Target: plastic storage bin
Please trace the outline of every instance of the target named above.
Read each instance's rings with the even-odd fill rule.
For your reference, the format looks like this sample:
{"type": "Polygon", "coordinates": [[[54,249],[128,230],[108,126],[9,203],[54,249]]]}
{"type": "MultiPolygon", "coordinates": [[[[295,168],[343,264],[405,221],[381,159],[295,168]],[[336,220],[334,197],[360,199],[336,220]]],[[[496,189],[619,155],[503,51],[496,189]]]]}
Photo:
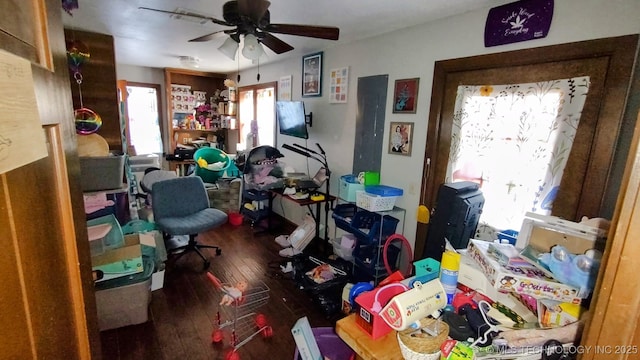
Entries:
{"type": "Polygon", "coordinates": [[[87,221],[87,227],[91,227],[104,224],[111,225],[111,230],[100,240],[91,241],[91,256],[100,254],[107,250],[116,248],[122,246],[124,243],[124,239],[123,232],[115,216],[111,214],[98,218],[87,221]]]}
{"type": "MultiPolygon", "coordinates": [[[[331,327],[323,327],[319,328],[312,328],[312,332],[322,355],[326,358],[333,360],[350,360],[355,354],[353,350],[343,341],[338,336],[331,327]]],[[[294,355],[294,360],[301,360],[297,348],[296,349],[294,355]]]]}
{"type": "Polygon", "coordinates": [[[196,162],[195,171],[195,175],[201,177],[204,182],[209,183],[215,183],[224,173],[227,168],[229,168],[231,161],[230,157],[223,151],[221,149],[204,147],[199,149],[194,153],[193,158],[196,162]],[[209,170],[209,169],[200,167],[197,162],[200,158],[204,159],[209,165],[220,162],[224,163],[222,167],[218,170],[209,170]]]}
{"type": "Polygon", "coordinates": [[[339,257],[345,260],[350,261],[354,258],[353,257],[352,253],[354,249],[354,247],[349,248],[343,247],[340,243],[341,239],[337,238],[339,239],[330,239],[329,241],[333,247],[333,253],[339,257]]]}
{"type": "Polygon", "coordinates": [[[151,290],[152,274],[154,271],[154,261],[152,257],[148,256],[143,256],[144,272],[116,279],[110,280],[97,284],[95,293],[99,330],[102,331],[146,322],[148,319],[148,306],[151,300],[151,290]]]}
{"type": "Polygon", "coordinates": [[[364,190],[364,185],[358,182],[357,176],[352,175],[345,175],[340,177],[339,190],[339,197],[344,200],[350,202],[356,202],[356,191],[360,191],[364,190]]]}
{"type": "Polygon", "coordinates": [[[356,205],[361,208],[374,212],[379,211],[386,211],[391,210],[394,208],[396,200],[399,196],[383,196],[375,195],[368,193],[364,191],[356,191],[356,205]]]}
{"type": "Polygon", "coordinates": [[[83,191],[94,191],[118,189],[124,186],[124,173],[125,155],[121,154],[114,154],[110,156],[96,157],[80,157],[81,183],[81,187],[83,191]]]}

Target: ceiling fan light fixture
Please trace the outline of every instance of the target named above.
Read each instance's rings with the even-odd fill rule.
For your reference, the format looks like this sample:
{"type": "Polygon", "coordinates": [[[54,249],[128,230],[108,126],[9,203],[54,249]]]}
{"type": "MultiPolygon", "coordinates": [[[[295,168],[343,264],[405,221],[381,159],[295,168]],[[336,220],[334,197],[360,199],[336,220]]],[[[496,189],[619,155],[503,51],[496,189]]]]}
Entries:
{"type": "Polygon", "coordinates": [[[260,58],[264,51],[256,36],[252,34],[247,34],[244,38],[244,46],[242,50],[242,53],[245,58],[253,60],[260,58]]]}
{"type": "Polygon", "coordinates": [[[228,37],[220,47],[218,47],[218,50],[232,60],[235,60],[235,58],[239,45],[233,38],[229,37],[228,37]]]}

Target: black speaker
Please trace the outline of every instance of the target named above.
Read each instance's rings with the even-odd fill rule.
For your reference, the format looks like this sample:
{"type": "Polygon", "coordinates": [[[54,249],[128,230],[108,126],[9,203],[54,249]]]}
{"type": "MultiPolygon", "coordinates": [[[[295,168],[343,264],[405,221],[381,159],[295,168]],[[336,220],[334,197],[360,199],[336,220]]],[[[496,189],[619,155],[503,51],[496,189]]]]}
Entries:
{"type": "Polygon", "coordinates": [[[423,254],[423,258],[430,257],[440,261],[445,248],[445,237],[455,249],[466,248],[470,238],[474,237],[484,202],[484,198],[477,183],[465,181],[459,182],[442,184],[439,189],[436,202],[429,226],[423,254]]]}

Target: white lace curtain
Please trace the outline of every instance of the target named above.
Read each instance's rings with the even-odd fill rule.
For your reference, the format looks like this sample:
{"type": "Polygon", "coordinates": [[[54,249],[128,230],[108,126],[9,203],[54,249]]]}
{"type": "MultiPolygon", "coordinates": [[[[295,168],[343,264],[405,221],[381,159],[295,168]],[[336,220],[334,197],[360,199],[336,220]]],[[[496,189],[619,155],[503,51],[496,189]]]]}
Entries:
{"type": "Polygon", "coordinates": [[[482,239],[496,239],[498,231],[510,229],[519,230],[526,211],[547,215],[551,211],[570,152],[589,86],[589,77],[578,77],[537,83],[477,86],[459,86],[456,100],[449,160],[445,182],[472,181],[479,183],[485,199],[485,203],[476,236],[482,239]]]}

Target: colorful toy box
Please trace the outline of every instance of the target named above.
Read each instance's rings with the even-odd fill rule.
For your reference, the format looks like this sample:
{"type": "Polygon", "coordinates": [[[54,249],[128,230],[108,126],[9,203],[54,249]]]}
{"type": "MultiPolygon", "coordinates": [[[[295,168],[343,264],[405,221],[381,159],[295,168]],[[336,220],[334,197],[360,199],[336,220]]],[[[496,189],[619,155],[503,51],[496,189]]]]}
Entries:
{"type": "Polygon", "coordinates": [[[576,304],[580,304],[582,299],[587,297],[589,294],[581,291],[577,288],[567,285],[558,282],[548,276],[542,271],[532,266],[528,267],[523,266],[517,267],[509,266],[503,267],[494,259],[488,255],[489,242],[471,239],[468,245],[468,256],[472,258],[478,265],[493,286],[500,291],[513,292],[533,296],[537,298],[548,298],[554,300],[576,304]]]}

